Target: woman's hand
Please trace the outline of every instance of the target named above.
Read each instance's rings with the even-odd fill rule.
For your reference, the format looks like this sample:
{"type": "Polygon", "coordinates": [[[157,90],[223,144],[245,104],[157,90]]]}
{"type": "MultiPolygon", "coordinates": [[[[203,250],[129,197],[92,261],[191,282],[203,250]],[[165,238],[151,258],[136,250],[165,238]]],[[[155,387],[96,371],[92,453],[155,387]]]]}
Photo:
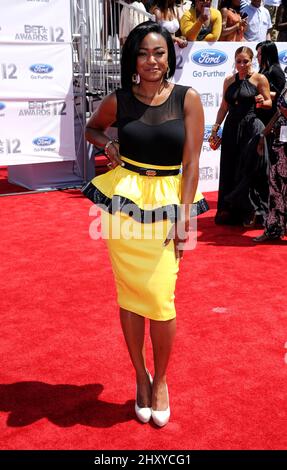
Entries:
{"type": "Polygon", "coordinates": [[[212,129],[210,135],[210,137],[215,138],[219,137],[218,136],[218,130],[212,129]]]}
{"type": "Polygon", "coordinates": [[[248,22],[247,18],[242,18],[240,22],[240,26],[244,32],[247,28],[248,24],[248,22]]]}
{"type": "Polygon", "coordinates": [[[260,108],[263,105],[264,101],[264,96],[261,94],[259,94],[255,96],[256,108],[260,108]]]}
{"type": "Polygon", "coordinates": [[[183,48],[187,46],[188,45],[188,41],[184,38],[180,37],[176,37],[175,39],[175,43],[181,48],[183,48]]]}
{"type": "Polygon", "coordinates": [[[171,240],[175,241],[174,242],[174,250],[176,259],[182,259],[183,255],[184,247],[185,242],[188,240],[189,230],[189,221],[187,222],[183,221],[179,221],[174,224],[171,228],[163,245],[166,246],[170,243],[171,240]]]}
{"type": "Polygon", "coordinates": [[[119,153],[119,147],[117,143],[113,141],[108,147],[105,152],[105,154],[109,160],[109,163],[106,165],[111,169],[112,169],[120,165],[120,166],[124,166],[124,163],[121,161],[119,153]]]}
{"type": "Polygon", "coordinates": [[[208,140],[210,147],[212,150],[216,150],[220,147],[222,140],[220,136],[216,134],[212,134],[212,132],[208,140]]]}
{"type": "Polygon", "coordinates": [[[215,123],[212,127],[209,139],[208,140],[210,144],[210,141],[214,142],[221,141],[221,139],[218,135],[218,132],[220,128],[220,125],[217,123],[215,123]]]}

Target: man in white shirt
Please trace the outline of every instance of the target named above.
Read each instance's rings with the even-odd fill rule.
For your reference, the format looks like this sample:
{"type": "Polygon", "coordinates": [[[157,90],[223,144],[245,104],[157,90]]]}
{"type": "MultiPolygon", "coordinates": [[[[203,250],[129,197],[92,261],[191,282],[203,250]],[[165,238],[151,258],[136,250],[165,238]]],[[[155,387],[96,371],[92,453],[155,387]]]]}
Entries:
{"type": "Polygon", "coordinates": [[[245,40],[250,41],[259,42],[267,40],[271,40],[271,36],[272,24],[269,12],[265,7],[261,5],[261,0],[251,0],[251,3],[243,9],[243,13],[247,13],[248,17],[248,25],[245,31],[244,36],[245,40]]]}

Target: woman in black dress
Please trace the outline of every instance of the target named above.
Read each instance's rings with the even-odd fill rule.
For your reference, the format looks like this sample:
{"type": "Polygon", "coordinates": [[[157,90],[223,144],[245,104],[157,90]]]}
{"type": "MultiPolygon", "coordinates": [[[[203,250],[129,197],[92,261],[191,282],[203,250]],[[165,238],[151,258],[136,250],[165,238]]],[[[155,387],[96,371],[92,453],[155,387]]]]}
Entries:
{"type": "Polygon", "coordinates": [[[270,240],[277,240],[286,235],[287,225],[287,147],[286,136],[283,131],[287,128],[287,88],[285,88],[278,99],[278,110],[271,121],[267,125],[263,132],[258,144],[258,153],[263,154],[263,140],[265,136],[273,135],[271,150],[269,154],[270,161],[269,184],[269,200],[268,215],[265,221],[265,230],[261,235],[253,239],[256,243],[264,242],[270,240]]]}
{"type": "Polygon", "coordinates": [[[257,57],[259,65],[259,73],[263,74],[267,79],[269,83],[270,89],[270,93],[272,101],[272,109],[264,109],[260,108],[256,110],[257,112],[257,116],[266,126],[277,110],[277,100],[285,85],[285,75],[281,67],[279,61],[277,45],[273,42],[268,40],[258,43],[256,47],[257,53],[257,57]]]}
{"type": "Polygon", "coordinates": [[[272,105],[269,85],[266,77],[252,70],[253,51],[249,47],[242,46],[235,51],[235,65],[237,72],[227,77],[224,82],[222,103],[217,114],[216,122],[213,126],[211,135],[215,137],[221,124],[226,116],[222,136],[219,188],[217,211],[215,222],[219,224],[234,224],[241,223],[248,226],[256,211],[262,213],[267,210],[268,190],[267,172],[266,168],[267,164],[266,158],[255,158],[258,136],[265,126],[256,116],[256,107],[270,109],[272,105]]]}

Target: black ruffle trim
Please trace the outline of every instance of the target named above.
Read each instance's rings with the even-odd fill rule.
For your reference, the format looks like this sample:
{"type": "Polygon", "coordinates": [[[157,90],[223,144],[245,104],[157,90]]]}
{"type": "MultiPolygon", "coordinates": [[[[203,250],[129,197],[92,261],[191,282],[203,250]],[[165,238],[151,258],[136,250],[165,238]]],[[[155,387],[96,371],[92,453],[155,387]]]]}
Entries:
{"type": "MultiPolygon", "coordinates": [[[[152,210],[144,210],[140,208],[131,200],[125,197],[118,195],[114,195],[112,199],[106,196],[90,182],[81,189],[82,193],[95,204],[111,214],[115,214],[117,212],[122,212],[128,215],[140,223],[151,223],[168,219],[173,223],[177,221],[178,217],[179,206],[175,204],[171,204],[152,210]]],[[[196,203],[192,204],[191,213],[191,217],[197,216],[209,210],[209,207],[205,199],[202,199],[196,203]]]]}

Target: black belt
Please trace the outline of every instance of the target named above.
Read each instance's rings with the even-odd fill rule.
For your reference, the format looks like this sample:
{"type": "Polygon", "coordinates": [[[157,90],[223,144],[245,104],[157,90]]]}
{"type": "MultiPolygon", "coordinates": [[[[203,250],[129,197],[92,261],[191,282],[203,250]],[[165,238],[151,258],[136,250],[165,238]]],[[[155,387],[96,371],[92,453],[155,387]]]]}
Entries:
{"type": "Polygon", "coordinates": [[[123,161],[124,165],[123,169],[124,168],[133,171],[141,175],[148,176],[167,176],[178,175],[179,173],[179,169],[168,170],[158,169],[144,168],[136,166],[126,162],[127,161],[123,161]]]}

